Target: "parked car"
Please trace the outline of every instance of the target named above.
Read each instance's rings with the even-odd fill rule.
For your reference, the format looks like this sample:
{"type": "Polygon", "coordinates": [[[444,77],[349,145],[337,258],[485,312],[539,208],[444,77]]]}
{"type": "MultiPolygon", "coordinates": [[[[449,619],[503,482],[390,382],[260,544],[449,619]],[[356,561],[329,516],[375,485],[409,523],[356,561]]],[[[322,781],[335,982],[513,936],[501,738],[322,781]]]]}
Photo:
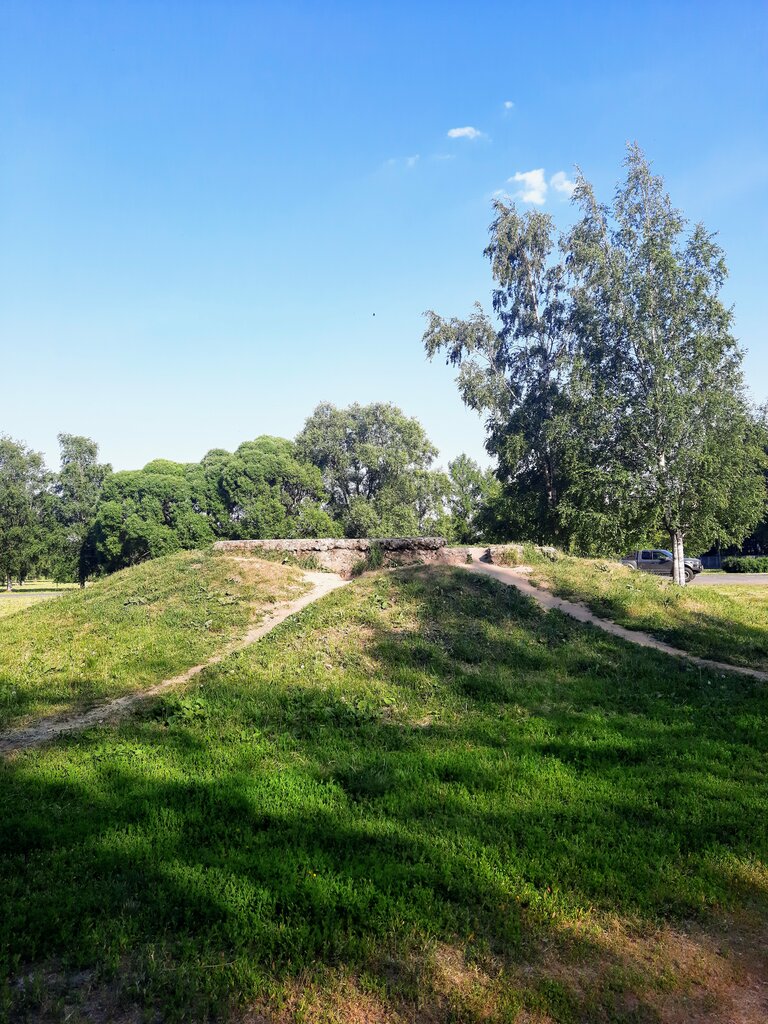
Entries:
{"type": "MultiPolygon", "coordinates": [[[[674,556],[670,551],[662,549],[648,549],[631,552],[621,560],[621,564],[643,571],[659,575],[672,575],[674,556]]],[[[686,582],[691,582],[697,574],[701,572],[703,567],[700,558],[686,558],[684,560],[686,582]]]]}

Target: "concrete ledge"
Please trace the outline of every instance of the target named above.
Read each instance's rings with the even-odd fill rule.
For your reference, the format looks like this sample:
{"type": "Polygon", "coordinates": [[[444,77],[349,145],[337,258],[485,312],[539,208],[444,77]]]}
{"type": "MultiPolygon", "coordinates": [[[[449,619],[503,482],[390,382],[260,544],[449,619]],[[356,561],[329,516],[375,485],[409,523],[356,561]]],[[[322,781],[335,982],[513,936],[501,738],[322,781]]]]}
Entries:
{"type": "MultiPolygon", "coordinates": [[[[402,538],[370,538],[348,539],[325,538],[281,539],[257,539],[218,541],[213,546],[215,550],[238,551],[249,551],[255,554],[259,551],[282,552],[299,557],[313,557],[321,566],[342,574],[348,574],[354,565],[367,557],[373,547],[380,549],[383,555],[383,566],[455,561],[453,557],[447,557],[449,553],[446,540],[440,537],[406,537],[402,538]]],[[[456,549],[450,549],[450,556],[456,549]]]]}

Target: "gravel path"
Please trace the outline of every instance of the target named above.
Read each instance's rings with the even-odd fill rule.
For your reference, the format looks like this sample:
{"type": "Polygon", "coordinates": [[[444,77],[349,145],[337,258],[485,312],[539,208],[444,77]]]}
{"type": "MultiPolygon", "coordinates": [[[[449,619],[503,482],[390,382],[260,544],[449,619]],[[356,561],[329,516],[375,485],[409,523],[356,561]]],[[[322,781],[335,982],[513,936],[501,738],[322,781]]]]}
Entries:
{"type": "Polygon", "coordinates": [[[37,746],[67,734],[124,717],[140,702],[185,683],[209,666],[219,663],[231,653],[244,649],[264,636],[285,620],[325,595],[344,585],[347,581],[332,573],[304,571],[303,576],[311,588],[295,599],[277,604],[261,621],[223,651],[206,662],[195,666],[172,678],[163,681],[150,688],[128,694],[82,712],[40,719],[31,725],[0,734],[0,757],[37,746]]]}
{"type": "Polygon", "coordinates": [[[609,620],[599,617],[583,604],[562,599],[545,590],[536,587],[522,574],[514,569],[475,560],[472,564],[464,566],[467,570],[490,576],[507,585],[514,586],[522,593],[532,598],[545,610],[556,609],[581,622],[585,622],[635,645],[656,650],[671,656],[684,659],[704,669],[720,673],[728,672],[768,682],[768,672],[719,662],[699,657],[674,647],[643,632],[628,629],[609,620]]]}

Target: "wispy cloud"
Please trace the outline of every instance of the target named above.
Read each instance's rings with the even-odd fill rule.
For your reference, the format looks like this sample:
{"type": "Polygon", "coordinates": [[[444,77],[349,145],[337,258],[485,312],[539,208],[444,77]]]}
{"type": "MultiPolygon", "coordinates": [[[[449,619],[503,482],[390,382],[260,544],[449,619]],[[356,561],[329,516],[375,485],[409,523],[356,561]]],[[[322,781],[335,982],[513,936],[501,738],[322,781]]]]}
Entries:
{"type": "Polygon", "coordinates": [[[518,191],[514,194],[514,198],[538,205],[544,204],[548,188],[543,168],[520,172],[516,172],[507,182],[521,185],[518,191]]]}
{"type": "Polygon", "coordinates": [[[513,109],[515,105],[513,101],[509,100],[505,100],[503,105],[505,110],[509,111],[513,109]]]}
{"type": "Polygon", "coordinates": [[[558,171],[550,177],[550,184],[553,189],[569,197],[572,196],[576,186],[574,181],[568,178],[565,171],[558,171]]]}
{"type": "Polygon", "coordinates": [[[416,154],[406,157],[390,158],[385,162],[385,166],[392,168],[403,167],[410,170],[414,168],[418,163],[420,159],[420,154],[416,154]]]}
{"type": "Polygon", "coordinates": [[[451,128],[447,133],[447,137],[451,139],[466,139],[473,140],[484,137],[484,133],[472,126],[451,128]]]}

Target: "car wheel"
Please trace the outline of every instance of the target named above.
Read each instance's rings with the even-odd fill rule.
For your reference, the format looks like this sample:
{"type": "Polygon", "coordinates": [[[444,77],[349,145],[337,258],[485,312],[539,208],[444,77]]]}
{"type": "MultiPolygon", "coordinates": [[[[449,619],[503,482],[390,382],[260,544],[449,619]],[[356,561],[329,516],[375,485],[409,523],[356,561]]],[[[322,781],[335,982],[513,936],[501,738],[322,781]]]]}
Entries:
{"type": "Polygon", "coordinates": [[[686,583],[690,584],[694,580],[696,575],[692,569],[686,567],[685,572],[685,577],[686,583]]]}

